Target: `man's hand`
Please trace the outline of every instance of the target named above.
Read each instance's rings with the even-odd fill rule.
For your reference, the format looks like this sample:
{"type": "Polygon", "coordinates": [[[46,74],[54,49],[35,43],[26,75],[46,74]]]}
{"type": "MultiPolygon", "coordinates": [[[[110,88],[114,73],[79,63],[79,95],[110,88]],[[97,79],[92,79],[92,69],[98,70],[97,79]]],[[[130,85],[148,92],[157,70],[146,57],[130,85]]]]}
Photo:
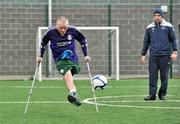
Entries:
{"type": "Polygon", "coordinates": [[[91,58],[88,56],[83,57],[85,58],[85,62],[90,62],[91,58]]]}
{"type": "Polygon", "coordinates": [[[145,64],[147,64],[147,61],[145,56],[141,56],[140,63],[145,64]]]}
{"type": "Polygon", "coordinates": [[[36,61],[38,64],[42,63],[43,59],[42,57],[38,57],[37,56],[36,61]]]}
{"type": "Polygon", "coordinates": [[[174,51],[171,55],[171,60],[174,61],[177,59],[177,51],[174,51]]]}

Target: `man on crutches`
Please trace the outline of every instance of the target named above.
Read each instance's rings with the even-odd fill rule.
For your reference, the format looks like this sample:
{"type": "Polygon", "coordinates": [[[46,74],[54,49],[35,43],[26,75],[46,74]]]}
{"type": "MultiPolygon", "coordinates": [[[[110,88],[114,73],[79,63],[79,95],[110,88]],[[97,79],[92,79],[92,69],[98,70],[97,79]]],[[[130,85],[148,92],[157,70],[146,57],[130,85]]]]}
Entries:
{"type": "Polygon", "coordinates": [[[77,106],[80,106],[81,104],[80,100],[77,93],[76,87],[73,81],[73,76],[74,74],[78,74],[80,72],[80,68],[78,58],[78,56],[76,52],[76,46],[75,42],[77,39],[81,45],[82,50],[84,55],[85,61],[88,62],[90,61],[90,57],[88,55],[87,45],[87,41],[86,39],[80,31],[74,27],[70,26],[69,27],[69,22],[67,18],[65,17],[61,17],[57,19],[56,24],[57,25],[49,27],[47,31],[42,39],[39,58],[38,56],[37,59],[37,63],[41,63],[45,50],[45,48],[49,41],[50,41],[50,47],[52,51],[52,55],[54,59],[56,66],[60,74],[63,75],[66,85],[69,91],[69,94],[67,98],[69,102],[77,106]]]}

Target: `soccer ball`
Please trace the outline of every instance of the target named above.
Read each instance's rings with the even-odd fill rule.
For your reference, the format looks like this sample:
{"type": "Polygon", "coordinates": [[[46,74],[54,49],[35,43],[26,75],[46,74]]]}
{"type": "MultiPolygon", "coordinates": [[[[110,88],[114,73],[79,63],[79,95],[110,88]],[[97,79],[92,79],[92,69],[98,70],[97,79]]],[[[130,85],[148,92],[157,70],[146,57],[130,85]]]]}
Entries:
{"type": "Polygon", "coordinates": [[[97,75],[93,77],[92,80],[94,88],[95,89],[103,89],[107,87],[107,84],[108,82],[106,77],[102,75],[97,75]]]}

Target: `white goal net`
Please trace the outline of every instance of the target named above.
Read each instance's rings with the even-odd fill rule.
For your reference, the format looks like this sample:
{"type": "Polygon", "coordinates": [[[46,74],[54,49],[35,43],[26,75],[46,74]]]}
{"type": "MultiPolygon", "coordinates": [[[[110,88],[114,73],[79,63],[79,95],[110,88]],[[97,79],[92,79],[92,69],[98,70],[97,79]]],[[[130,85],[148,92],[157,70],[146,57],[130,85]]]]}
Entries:
{"type": "MultiPolygon", "coordinates": [[[[88,49],[89,55],[91,58],[90,67],[92,76],[99,74],[101,74],[105,76],[109,79],[114,79],[119,80],[119,27],[77,27],[84,35],[87,39],[88,43],[88,49]]],[[[58,79],[63,77],[59,74],[59,73],[51,56],[51,51],[49,47],[47,47],[46,52],[43,59],[43,63],[41,65],[40,63],[39,75],[38,77],[40,81],[44,79],[58,79]]],[[[75,79],[84,79],[88,78],[88,75],[87,66],[84,60],[84,58],[79,42],[75,42],[77,43],[77,53],[78,53],[81,70],[79,74],[74,76],[75,79]]],[[[39,54],[39,52],[41,40],[48,27],[39,27],[37,33],[37,43],[36,47],[37,51],[37,57],[39,54]]]]}

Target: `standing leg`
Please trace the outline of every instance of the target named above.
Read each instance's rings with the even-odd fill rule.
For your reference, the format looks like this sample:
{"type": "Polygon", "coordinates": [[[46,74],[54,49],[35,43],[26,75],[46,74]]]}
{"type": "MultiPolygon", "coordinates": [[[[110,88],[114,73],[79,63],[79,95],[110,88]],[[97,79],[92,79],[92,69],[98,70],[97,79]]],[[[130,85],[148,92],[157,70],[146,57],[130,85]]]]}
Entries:
{"type": "Polygon", "coordinates": [[[158,96],[160,100],[165,100],[165,96],[167,92],[168,82],[168,76],[169,68],[169,64],[168,64],[170,60],[170,57],[168,56],[162,56],[161,58],[160,56],[159,62],[160,74],[161,82],[161,86],[158,93],[158,96]]]}
{"type": "Polygon", "coordinates": [[[152,56],[150,56],[149,59],[149,68],[148,66],[149,70],[149,96],[145,97],[144,100],[155,100],[156,98],[157,87],[158,77],[158,57],[152,56]]]}
{"type": "Polygon", "coordinates": [[[149,95],[154,96],[156,96],[157,89],[158,75],[158,57],[150,57],[149,62],[149,95]]]}

